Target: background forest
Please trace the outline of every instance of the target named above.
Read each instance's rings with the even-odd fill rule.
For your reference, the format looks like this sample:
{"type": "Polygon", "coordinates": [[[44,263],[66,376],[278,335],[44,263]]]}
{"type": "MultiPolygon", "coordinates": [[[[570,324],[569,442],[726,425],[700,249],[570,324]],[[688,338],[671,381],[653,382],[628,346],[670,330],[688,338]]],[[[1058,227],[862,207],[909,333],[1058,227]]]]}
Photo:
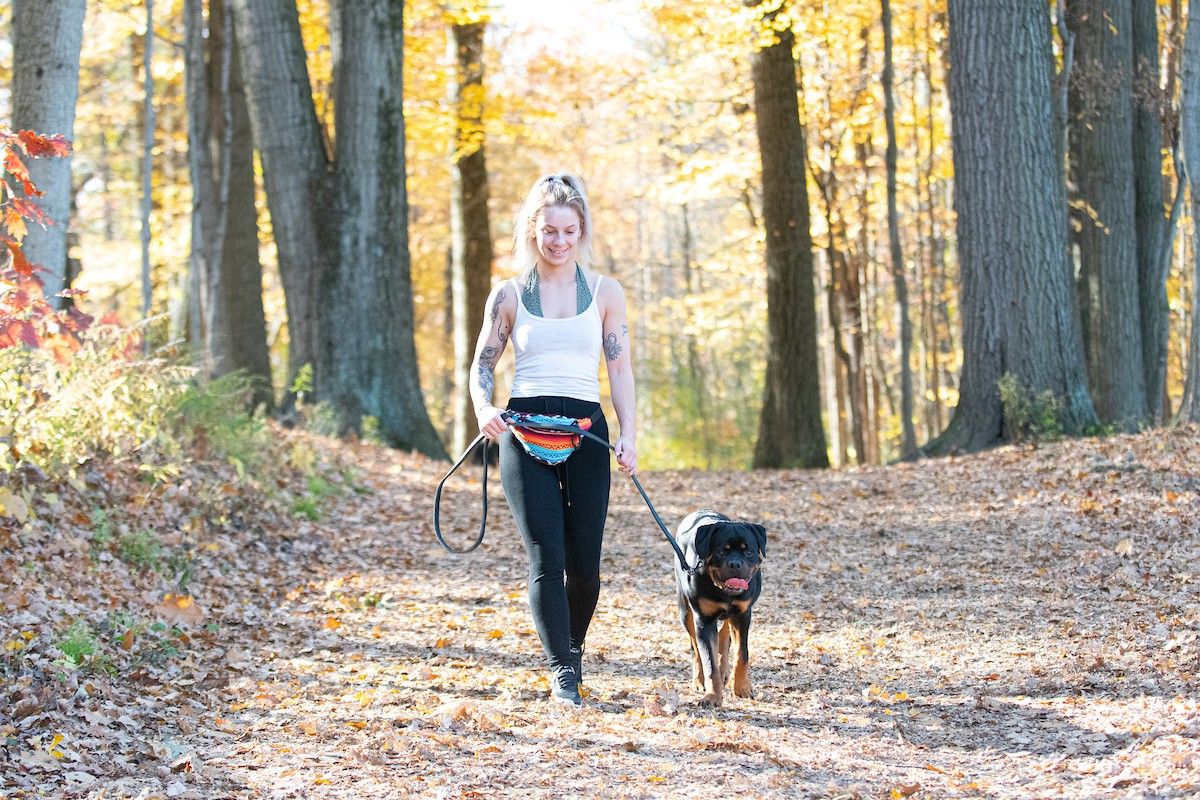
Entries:
{"type": "MultiPolygon", "coordinates": [[[[912,453],[973,449],[1006,439],[1133,428],[1193,416],[1194,216],[1181,198],[1180,109],[1187,99],[1183,1],[968,4],[947,9],[945,0],[725,3],[642,0],[575,4],[405,2],[276,2],[79,0],[36,11],[33,4],[0,3],[13,37],[5,46],[0,106],[15,128],[57,133],[36,122],[21,68],[63,27],[80,26],[78,96],[65,117],[72,128],[64,272],[88,313],[131,324],[145,318],[152,348],[182,345],[203,372],[242,370],[261,379],[259,402],[333,433],[349,430],[438,456],[460,448],[472,432],[459,387],[489,283],[507,277],[513,207],[537,175],[554,169],[580,173],[587,182],[598,227],[597,268],[619,277],[631,301],[644,461],[648,467],[728,467],[884,463],[912,453]],[[1016,316],[987,319],[987,308],[1008,303],[1016,316]],[[956,99],[949,78],[958,63],[961,88],[956,99]],[[796,442],[775,453],[762,443],[796,442]]],[[[32,224],[27,250],[44,234],[32,224]]]]}
{"type": "Polygon", "coordinates": [[[1200,0],[612,0],[605,2],[329,0],[0,0],[0,170],[0,642],[0,797],[452,798],[679,797],[1195,797],[1200,783],[1200,527],[1200,382],[1200,24],[1200,0]],[[674,522],[704,504],[768,527],[770,546],[753,638],[754,697],[729,697],[720,709],[697,706],[669,552],[632,485],[614,479],[602,559],[604,587],[588,642],[584,709],[547,707],[549,685],[525,598],[530,577],[512,516],[481,502],[478,472],[447,483],[442,528],[457,545],[487,524],[488,537],[468,559],[436,549],[430,511],[433,488],[474,428],[461,386],[490,284],[509,276],[512,212],[537,176],[562,169],[585,177],[598,230],[595,267],[620,279],[628,299],[638,385],[639,459],[661,516],[674,522]]]}

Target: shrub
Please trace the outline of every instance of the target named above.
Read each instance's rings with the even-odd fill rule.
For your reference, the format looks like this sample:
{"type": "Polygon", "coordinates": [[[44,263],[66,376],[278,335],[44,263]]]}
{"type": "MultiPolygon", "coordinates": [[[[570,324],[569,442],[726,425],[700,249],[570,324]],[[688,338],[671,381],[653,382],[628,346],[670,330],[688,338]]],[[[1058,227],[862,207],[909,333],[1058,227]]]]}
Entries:
{"type": "Polygon", "coordinates": [[[1027,440],[1038,441],[1051,441],[1061,437],[1060,402],[1049,389],[1035,395],[1011,373],[1005,373],[998,381],[1005,430],[1008,440],[1016,442],[1027,440]]]}
{"type": "Polygon", "coordinates": [[[269,450],[270,438],[266,424],[249,410],[256,387],[256,380],[242,372],[234,372],[203,382],[192,381],[177,399],[173,416],[176,421],[162,438],[169,440],[164,449],[169,450],[197,447],[205,454],[215,455],[232,463],[241,474],[256,471],[269,450]]]}

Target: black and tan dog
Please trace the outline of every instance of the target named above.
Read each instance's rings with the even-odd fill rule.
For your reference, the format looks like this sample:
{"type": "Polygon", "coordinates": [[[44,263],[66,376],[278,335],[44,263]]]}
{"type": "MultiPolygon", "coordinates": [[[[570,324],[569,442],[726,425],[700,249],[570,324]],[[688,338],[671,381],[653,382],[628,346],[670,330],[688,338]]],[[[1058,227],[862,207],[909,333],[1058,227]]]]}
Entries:
{"type": "Polygon", "coordinates": [[[737,522],[711,510],[700,510],[686,517],[678,527],[676,539],[694,573],[687,573],[677,560],[675,568],[679,605],[682,621],[690,636],[694,657],[693,676],[696,689],[703,693],[702,706],[721,706],[725,686],[732,671],[734,695],[751,698],[748,637],[753,605],[761,593],[762,580],[760,569],[766,546],[766,532],[764,526],[746,522],[737,522]],[[729,662],[731,638],[735,647],[735,661],[729,662]]]}

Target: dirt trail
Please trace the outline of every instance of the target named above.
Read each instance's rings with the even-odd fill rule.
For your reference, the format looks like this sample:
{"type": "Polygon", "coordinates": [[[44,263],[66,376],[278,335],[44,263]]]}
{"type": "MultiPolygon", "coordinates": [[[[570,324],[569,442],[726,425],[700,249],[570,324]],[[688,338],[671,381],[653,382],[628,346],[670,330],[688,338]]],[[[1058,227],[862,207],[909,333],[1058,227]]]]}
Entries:
{"type": "MultiPolygon", "coordinates": [[[[604,558],[604,587],[586,661],[587,707],[581,713],[551,708],[524,597],[524,557],[498,490],[486,546],[474,556],[454,558],[433,547],[427,520],[431,465],[363,448],[356,458],[371,492],[358,509],[348,500],[338,526],[293,544],[311,569],[271,612],[263,640],[246,642],[245,668],[227,689],[223,731],[188,738],[215,789],[271,797],[815,797],[960,796],[1183,797],[1200,791],[1200,718],[1196,693],[1200,485],[1197,436],[1193,433],[997,451],[980,457],[837,473],[647,474],[644,483],[669,522],[706,505],[770,527],[766,580],[751,636],[756,697],[713,711],[695,707],[685,635],[674,612],[669,549],[632,488],[618,479],[604,558]]],[[[475,504],[466,485],[447,498],[447,516],[475,504]]],[[[461,514],[454,531],[467,542],[475,523],[461,514]]]]}

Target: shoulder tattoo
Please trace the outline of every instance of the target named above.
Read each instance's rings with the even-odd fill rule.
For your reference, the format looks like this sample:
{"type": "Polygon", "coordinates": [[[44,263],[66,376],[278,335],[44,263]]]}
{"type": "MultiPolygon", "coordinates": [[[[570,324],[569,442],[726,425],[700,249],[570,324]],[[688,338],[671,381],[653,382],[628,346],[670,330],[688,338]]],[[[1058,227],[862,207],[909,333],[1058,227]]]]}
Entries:
{"type": "Polygon", "coordinates": [[[603,346],[605,354],[609,361],[614,361],[619,357],[622,352],[622,347],[618,341],[616,333],[610,332],[604,339],[603,346]]]}

